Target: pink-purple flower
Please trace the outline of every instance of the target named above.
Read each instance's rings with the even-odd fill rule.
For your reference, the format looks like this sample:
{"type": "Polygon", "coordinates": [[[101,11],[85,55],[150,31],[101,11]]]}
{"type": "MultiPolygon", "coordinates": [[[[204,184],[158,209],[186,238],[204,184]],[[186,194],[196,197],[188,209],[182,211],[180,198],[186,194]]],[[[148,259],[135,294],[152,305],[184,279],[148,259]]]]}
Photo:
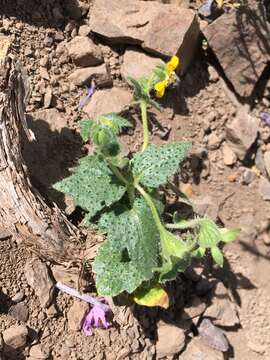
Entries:
{"type": "Polygon", "coordinates": [[[79,106],[79,110],[83,110],[82,109],[88,102],[94,93],[95,91],[95,84],[96,83],[92,82],[90,87],[86,86],[87,91],[87,95],[81,100],[79,106]]]}
{"type": "Polygon", "coordinates": [[[268,125],[270,125],[270,113],[265,112],[261,112],[259,115],[262,120],[268,125]]]}
{"type": "Polygon", "coordinates": [[[92,330],[90,330],[94,327],[99,328],[103,328],[107,329],[110,325],[106,318],[106,316],[109,310],[109,307],[105,307],[98,304],[95,304],[86,316],[83,323],[82,327],[83,333],[87,336],[93,335],[92,334],[92,330]]]}

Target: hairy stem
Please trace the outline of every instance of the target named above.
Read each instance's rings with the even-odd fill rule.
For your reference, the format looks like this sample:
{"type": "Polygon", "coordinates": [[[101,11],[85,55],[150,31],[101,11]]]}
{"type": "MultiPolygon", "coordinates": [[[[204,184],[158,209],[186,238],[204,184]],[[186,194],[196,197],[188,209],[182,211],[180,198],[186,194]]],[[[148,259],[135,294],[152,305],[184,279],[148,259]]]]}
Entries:
{"type": "Polygon", "coordinates": [[[151,211],[155,222],[157,227],[160,232],[160,233],[164,232],[164,227],[161,222],[158,212],[152,200],[150,195],[146,193],[146,191],[138,184],[136,184],[136,188],[140,193],[143,197],[148,205],[151,211]]]}
{"type": "Polygon", "coordinates": [[[131,207],[133,205],[135,197],[135,192],[134,185],[131,183],[126,179],[118,168],[109,161],[111,160],[106,159],[107,162],[110,168],[116,177],[127,187],[127,191],[131,207]]]}
{"type": "Polygon", "coordinates": [[[172,224],[165,224],[166,228],[171,229],[175,229],[184,230],[190,228],[194,228],[200,224],[200,220],[202,219],[196,219],[192,220],[188,220],[190,221],[183,220],[180,222],[172,224]]]}
{"type": "Polygon", "coordinates": [[[148,126],[147,113],[147,105],[145,101],[143,100],[141,100],[140,103],[141,114],[142,118],[143,128],[143,142],[142,153],[147,148],[149,140],[148,126]]]}
{"type": "Polygon", "coordinates": [[[124,184],[128,187],[130,187],[130,183],[123,175],[118,168],[114,165],[106,158],[106,160],[110,168],[116,177],[124,184]]]}

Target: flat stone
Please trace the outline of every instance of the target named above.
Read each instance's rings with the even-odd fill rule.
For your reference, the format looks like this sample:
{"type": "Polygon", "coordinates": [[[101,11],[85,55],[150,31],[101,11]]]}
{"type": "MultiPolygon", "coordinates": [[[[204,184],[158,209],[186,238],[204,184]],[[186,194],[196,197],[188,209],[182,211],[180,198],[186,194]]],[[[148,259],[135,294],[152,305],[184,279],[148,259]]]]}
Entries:
{"type": "Polygon", "coordinates": [[[187,347],[183,353],[181,353],[181,355],[179,359],[184,360],[223,360],[223,354],[220,352],[216,350],[210,348],[206,345],[197,337],[195,337],[188,343],[187,347]]]}
{"type": "Polygon", "coordinates": [[[88,310],[89,312],[89,307],[87,303],[81,301],[75,300],[73,304],[69,310],[67,314],[68,324],[69,329],[75,331],[80,331],[82,326],[82,322],[86,314],[88,310]]]}
{"type": "Polygon", "coordinates": [[[225,13],[208,26],[202,29],[209,45],[213,50],[224,70],[225,74],[232,84],[237,92],[240,96],[247,97],[251,95],[255,85],[260,77],[270,58],[270,28],[265,11],[264,5],[254,2],[248,6],[244,6],[239,9],[230,11],[225,13]]]}
{"type": "Polygon", "coordinates": [[[52,301],[53,295],[54,284],[49,274],[47,266],[41,260],[37,258],[32,259],[28,260],[25,266],[24,272],[27,282],[35,292],[39,299],[40,303],[42,307],[49,307],[52,301]]]}
{"type": "Polygon", "coordinates": [[[99,87],[107,87],[112,85],[112,80],[108,67],[104,64],[101,65],[93,67],[88,67],[74,70],[69,76],[68,78],[70,82],[77,86],[87,85],[91,83],[91,80],[95,80],[96,85],[99,87]]]}
{"type": "Polygon", "coordinates": [[[270,199],[270,183],[266,178],[262,176],[259,181],[258,190],[260,194],[263,199],[269,201],[270,199]]]}
{"type": "Polygon", "coordinates": [[[246,169],[243,173],[241,178],[241,182],[245,185],[249,185],[250,184],[256,179],[256,175],[255,172],[250,169],[246,169]]]}
{"type": "Polygon", "coordinates": [[[110,89],[102,90],[95,92],[90,101],[85,107],[84,110],[88,115],[92,119],[99,115],[113,112],[118,113],[122,112],[125,108],[125,107],[129,105],[132,99],[132,94],[125,90],[115,87],[110,89]]]}
{"type": "Polygon", "coordinates": [[[199,334],[205,343],[207,345],[211,348],[219,351],[224,352],[228,351],[229,347],[229,345],[224,333],[221,329],[214,325],[212,323],[210,320],[205,318],[206,319],[203,319],[198,329],[199,334]]]}
{"type": "Polygon", "coordinates": [[[184,348],[185,344],[185,331],[177,326],[171,324],[167,324],[163,322],[159,322],[157,331],[158,339],[156,345],[157,358],[161,358],[167,356],[172,356],[180,352],[184,348]]]}
{"type": "Polygon", "coordinates": [[[231,166],[235,164],[237,160],[237,157],[233,151],[227,143],[225,142],[223,146],[223,161],[226,166],[231,166]]]}
{"type": "Polygon", "coordinates": [[[109,43],[128,44],[136,44],[140,45],[146,50],[152,53],[163,56],[171,56],[177,54],[181,59],[181,67],[182,73],[186,69],[190,62],[195,50],[199,32],[199,26],[196,14],[191,10],[187,9],[171,4],[162,4],[155,2],[150,2],[135,0],[111,0],[109,7],[107,0],[96,0],[91,10],[90,20],[89,24],[93,32],[103,36],[109,43]]]}
{"type": "Polygon", "coordinates": [[[223,284],[219,282],[216,287],[213,298],[212,303],[205,311],[204,316],[212,319],[215,325],[232,327],[239,324],[239,320],[237,312],[236,307],[230,298],[227,290],[223,284]]]}
{"type": "Polygon", "coordinates": [[[25,295],[23,291],[20,291],[14,295],[11,300],[16,303],[18,303],[22,301],[25,295]]]}
{"type": "Polygon", "coordinates": [[[16,319],[20,321],[25,322],[27,321],[29,316],[29,312],[27,307],[26,305],[22,303],[18,303],[18,304],[13,305],[10,307],[8,312],[10,316],[11,316],[16,319]]]}
{"type": "Polygon", "coordinates": [[[129,75],[135,78],[139,78],[144,76],[148,76],[158,64],[159,64],[164,62],[159,58],[151,56],[141,51],[130,48],[126,50],[123,59],[123,63],[121,67],[121,71],[122,77],[126,79],[129,75]]]}
{"type": "Polygon", "coordinates": [[[29,354],[33,359],[37,359],[44,360],[48,359],[50,355],[50,351],[46,349],[41,345],[39,344],[35,344],[37,345],[33,345],[30,349],[29,354]]]}
{"type": "Polygon", "coordinates": [[[4,330],[2,334],[6,350],[8,351],[9,347],[10,348],[14,350],[19,349],[25,347],[27,339],[28,331],[27,327],[23,325],[14,325],[5,330],[4,330]]]}
{"type": "Polygon", "coordinates": [[[207,148],[210,150],[217,150],[219,147],[221,143],[222,139],[215,134],[216,133],[211,133],[208,138],[207,148]]]}
{"type": "Polygon", "coordinates": [[[257,137],[258,133],[260,120],[252,117],[245,112],[241,113],[239,112],[236,117],[232,121],[232,122],[227,125],[226,132],[226,140],[228,144],[232,150],[240,160],[244,159],[247,153],[247,152],[255,141],[257,137]]]}
{"type": "Polygon", "coordinates": [[[85,67],[98,65],[103,63],[103,57],[101,49],[89,38],[85,36],[77,36],[70,41],[70,42],[65,45],[71,58],[76,66],[81,67],[85,67]]]}

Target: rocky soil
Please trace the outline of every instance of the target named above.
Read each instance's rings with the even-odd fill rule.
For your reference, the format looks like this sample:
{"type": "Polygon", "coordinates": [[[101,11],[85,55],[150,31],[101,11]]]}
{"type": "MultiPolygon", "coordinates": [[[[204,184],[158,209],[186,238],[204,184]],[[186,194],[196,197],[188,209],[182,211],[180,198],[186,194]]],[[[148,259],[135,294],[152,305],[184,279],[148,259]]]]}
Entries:
{"type": "MultiPolygon", "coordinates": [[[[81,332],[81,324],[89,305],[56,290],[54,286],[56,280],[91,293],[95,291],[89,269],[66,268],[38,259],[21,243],[0,232],[0,359],[52,359],[89,360],[151,359],[216,360],[223,359],[266,360],[270,359],[270,288],[268,277],[270,270],[270,71],[270,9],[267,1],[248,1],[248,5],[237,10],[229,7],[222,11],[216,10],[214,0],[211,15],[200,0],[143,1],[139,0],[43,0],[0,0],[0,39],[10,41],[12,54],[18,58],[25,68],[30,80],[27,110],[28,124],[35,135],[36,141],[24,144],[23,153],[33,183],[49,204],[56,203],[76,226],[80,221],[80,211],[74,207],[72,201],[53,190],[52,185],[68,174],[79,158],[90,150],[89,146],[83,146],[78,131],[78,120],[104,112],[126,112],[132,97],[126,79],[129,74],[138,77],[148,73],[159,61],[178,52],[181,62],[180,83],[170,89],[162,101],[164,111],[151,110],[151,142],[158,143],[187,139],[193,142],[192,153],[176,183],[194,204],[196,212],[201,215],[207,214],[226,227],[242,227],[242,232],[238,240],[224,248],[226,260],[223,270],[213,266],[208,257],[197,263],[168,287],[173,302],[169,310],[149,309],[116,305],[109,299],[113,314],[109,330],[95,329],[93,336],[87,337],[81,332]],[[93,96],[86,101],[87,90],[94,82],[96,87],[93,96]]],[[[142,143],[141,125],[136,110],[131,109],[135,127],[123,135],[124,146],[130,151],[138,149],[142,143]]],[[[91,234],[84,230],[86,239],[91,242],[91,234]]],[[[91,250],[94,254],[98,244],[94,243],[91,250]]]]}

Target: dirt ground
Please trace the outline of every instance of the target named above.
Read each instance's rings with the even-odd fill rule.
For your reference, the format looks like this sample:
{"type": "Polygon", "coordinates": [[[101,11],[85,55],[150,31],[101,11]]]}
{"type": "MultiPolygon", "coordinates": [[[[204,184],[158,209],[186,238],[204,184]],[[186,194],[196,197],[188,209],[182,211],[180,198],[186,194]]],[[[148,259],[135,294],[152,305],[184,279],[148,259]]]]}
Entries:
{"type": "MultiPolygon", "coordinates": [[[[219,311],[219,320],[214,323],[224,330],[230,345],[229,351],[223,354],[209,347],[204,348],[204,355],[195,359],[269,360],[270,356],[270,285],[269,281],[270,265],[270,203],[263,200],[258,190],[259,173],[247,184],[242,178],[255,165],[255,154],[260,148],[263,153],[267,150],[270,128],[261,121],[257,142],[247,160],[228,166],[224,164],[223,144],[227,125],[238,113],[239,108],[222,77],[214,68],[216,61],[208,51],[198,50],[192,65],[182,79],[178,89],[170,89],[163,101],[164,112],[153,111],[151,118],[151,142],[158,143],[187,139],[193,142],[192,154],[185,165],[182,177],[178,179],[181,190],[189,191],[190,199],[207,203],[207,212],[226,227],[241,227],[242,231],[237,241],[224,248],[226,260],[223,270],[211,265],[209,258],[203,259],[204,271],[201,264],[196,265],[196,275],[187,272],[171,285],[171,290],[177,293],[175,304],[168,310],[127,308],[121,306],[114,310],[115,317],[109,330],[95,330],[93,337],[85,337],[82,332],[70,329],[67,319],[73,299],[62,293],[56,294],[54,304],[47,309],[43,308],[34,292],[27,283],[24,270],[25,262],[33,255],[22,245],[11,239],[0,239],[0,333],[14,324],[25,324],[30,330],[26,347],[18,352],[2,353],[0,340],[0,359],[56,359],[85,360],[156,359],[157,328],[160,320],[170,323],[177,323],[185,331],[186,343],[179,355],[171,356],[166,359],[177,359],[196,360],[188,354],[189,346],[197,339],[196,324],[202,319],[203,313],[219,311]],[[30,349],[36,344],[42,344],[42,357],[37,357],[30,349]],[[195,316],[187,319],[184,315],[191,306],[198,310],[195,316]],[[215,133],[218,139],[214,145],[209,145],[209,135],[215,133]],[[14,304],[24,304],[19,310],[19,316],[12,311],[14,304]],[[217,284],[223,284],[221,297],[214,290],[217,284]],[[206,291],[199,292],[199,284],[207,281],[206,291]],[[191,304],[195,296],[201,306],[191,304]]],[[[31,80],[32,92],[27,110],[29,117],[29,126],[35,133],[38,142],[25,145],[23,153],[34,184],[48,202],[55,201],[61,209],[66,207],[63,197],[52,189],[52,184],[65,176],[87,148],[83,147],[78,132],[78,121],[85,115],[78,112],[79,101],[85,94],[85,88],[72,86],[67,77],[75,69],[68,56],[60,52],[62,42],[70,40],[86,20],[90,4],[85,0],[82,5],[84,15],[78,19],[71,19],[69,12],[70,1],[0,0],[0,32],[13,38],[13,50],[27,70],[31,80]],[[48,110],[44,108],[43,98],[49,88],[53,93],[53,100],[48,110]],[[40,74],[44,58],[50,61],[47,80],[40,74]],[[60,16],[56,10],[51,9],[60,9],[60,16]],[[51,47],[45,44],[51,41],[51,47]]],[[[100,45],[105,55],[105,60],[112,68],[114,86],[127,88],[120,76],[120,68],[124,47],[110,47],[102,42],[100,45]]],[[[134,150],[142,144],[141,125],[137,120],[135,129],[123,135],[122,139],[128,149],[134,150]]],[[[258,118],[259,111],[267,110],[267,91],[255,101],[251,115],[258,118]]],[[[71,221],[78,223],[78,212],[70,210],[68,214],[71,221]]],[[[266,87],[270,93],[270,79],[266,87]]],[[[134,110],[134,119],[139,118],[134,110]]],[[[198,4],[190,1],[195,8],[198,4]]]]}

